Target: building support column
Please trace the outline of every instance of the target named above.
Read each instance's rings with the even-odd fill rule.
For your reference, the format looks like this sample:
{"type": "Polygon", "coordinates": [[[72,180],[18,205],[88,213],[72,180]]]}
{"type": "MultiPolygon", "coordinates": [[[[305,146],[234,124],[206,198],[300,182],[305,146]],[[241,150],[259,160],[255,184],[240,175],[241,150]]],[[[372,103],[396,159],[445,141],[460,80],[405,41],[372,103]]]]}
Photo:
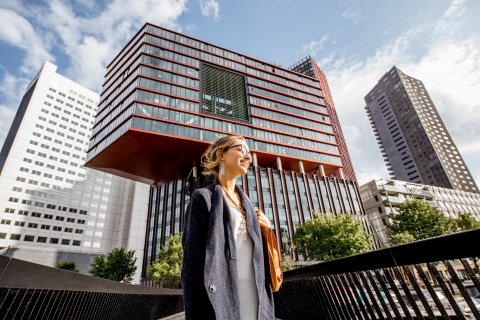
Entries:
{"type": "Polygon", "coordinates": [[[324,177],[326,176],[325,171],[324,165],[322,164],[320,164],[319,167],[320,174],[323,178],[324,177]]]}
{"type": "Polygon", "coordinates": [[[303,161],[300,160],[299,162],[298,160],[299,170],[301,174],[305,174],[305,171],[303,161]]]}
{"type": "Polygon", "coordinates": [[[193,166],[192,171],[192,175],[195,180],[198,176],[197,166],[196,168],[196,166],[193,166]]]}
{"type": "Polygon", "coordinates": [[[252,153],[251,155],[252,157],[252,163],[254,167],[257,167],[258,166],[258,162],[256,153],[252,153]]]}
{"type": "Polygon", "coordinates": [[[281,171],[283,170],[281,159],[282,158],[278,157],[276,159],[276,165],[278,170],[281,171]]]}

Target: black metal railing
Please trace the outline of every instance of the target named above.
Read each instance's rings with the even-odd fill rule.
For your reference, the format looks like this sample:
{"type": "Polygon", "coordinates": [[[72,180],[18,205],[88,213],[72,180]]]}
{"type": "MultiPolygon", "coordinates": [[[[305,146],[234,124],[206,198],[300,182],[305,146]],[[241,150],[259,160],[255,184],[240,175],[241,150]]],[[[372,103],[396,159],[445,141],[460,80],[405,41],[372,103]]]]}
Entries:
{"type": "Polygon", "coordinates": [[[151,279],[142,279],[140,283],[140,285],[146,287],[159,288],[178,289],[182,289],[181,283],[171,280],[167,280],[155,281],[151,279]]]}
{"type": "Polygon", "coordinates": [[[480,302],[474,298],[480,292],[480,284],[477,259],[480,255],[480,228],[455,234],[415,242],[322,263],[289,271],[284,274],[284,282],[280,291],[275,294],[276,317],[283,319],[440,319],[480,319],[480,302]]]}
{"type": "Polygon", "coordinates": [[[48,267],[0,255],[0,319],[103,319],[158,319],[183,311],[183,295],[182,290],[151,288],[133,285],[124,284],[48,267]]]}

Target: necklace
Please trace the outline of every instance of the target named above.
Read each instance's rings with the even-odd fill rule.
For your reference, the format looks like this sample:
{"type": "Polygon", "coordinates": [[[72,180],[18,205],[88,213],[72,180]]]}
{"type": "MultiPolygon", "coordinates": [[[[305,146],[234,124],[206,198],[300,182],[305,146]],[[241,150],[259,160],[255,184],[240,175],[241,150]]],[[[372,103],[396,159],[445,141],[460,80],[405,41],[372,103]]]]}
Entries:
{"type": "Polygon", "coordinates": [[[241,203],[237,204],[233,199],[227,190],[222,186],[221,187],[228,198],[230,200],[233,207],[240,212],[241,216],[239,231],[243,236],[243,240],[246,240],[247,233],[246,220],[246,213],[245,209],[241,206],[241,203]]]}

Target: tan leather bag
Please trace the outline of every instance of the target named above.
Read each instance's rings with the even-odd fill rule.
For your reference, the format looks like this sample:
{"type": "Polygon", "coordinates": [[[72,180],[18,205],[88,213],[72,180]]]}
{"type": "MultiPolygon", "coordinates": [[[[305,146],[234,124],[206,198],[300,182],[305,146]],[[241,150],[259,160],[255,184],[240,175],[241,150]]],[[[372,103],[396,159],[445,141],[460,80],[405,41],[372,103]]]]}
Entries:
{"type": "Polygon", "coordinates": [[[266,227],[262,227],[261,230],[262,235],[263,243],[266,248],[268,255],[270,270],[270,275],[272,287],[273,292],[277,292],[280,288],[282,284],[283,280],[283,274],[281,266],[281,257],[278,248],[277,240],[275,235],[272,229],[266,227]]]}

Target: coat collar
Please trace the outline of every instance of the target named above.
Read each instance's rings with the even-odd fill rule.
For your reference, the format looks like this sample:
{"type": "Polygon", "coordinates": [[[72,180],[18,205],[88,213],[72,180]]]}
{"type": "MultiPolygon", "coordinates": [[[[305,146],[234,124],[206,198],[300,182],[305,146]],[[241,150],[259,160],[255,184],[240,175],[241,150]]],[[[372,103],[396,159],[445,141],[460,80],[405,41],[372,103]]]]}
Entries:
{"type": "MultiPolygon", "coordinates": [[[[262,246],[261,239],[260,227],[256,215],[255,211],[250,201],[247,196],[240,187],[236,184],[235,190],[240,197],[241,203],[246,211],[246,216],[247,230],[253,241],[255,246],[262,246]]],[[[213,197],[219,201],[222,199],[223,201],[224,213],[229,213],[226,215],[224,214],[224,221],[230,224],[224,226],[231,231],[230,216],[229,207],[227,202],[223,195],[222,188],[217,177],[214,182],[210,187],[211,192],[212,190],[213,197]]],[[[233,237],[233,232],[229,232],[231,234],[231,238],[229,235],[229,243],[232,247],[231,241],[233,240],[233,246],[235,246],[235,240],[233,237]]],[[[230,252],[236,252],[231,250],[230,250],[230,252]]],[[[233,249],[231,246],[229,249],[233,249]]]]}

